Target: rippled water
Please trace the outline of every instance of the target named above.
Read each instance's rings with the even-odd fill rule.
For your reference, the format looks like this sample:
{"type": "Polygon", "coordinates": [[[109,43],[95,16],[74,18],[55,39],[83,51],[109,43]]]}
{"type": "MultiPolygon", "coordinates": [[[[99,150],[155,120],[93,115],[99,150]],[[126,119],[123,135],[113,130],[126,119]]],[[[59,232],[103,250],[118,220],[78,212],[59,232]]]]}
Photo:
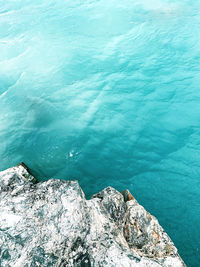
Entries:
{"type": "Polygon", "coordinates": [[[39,179],[47,179],[53,177],[66,179],[77,178],[88,196],[109,185],[121,190],[128,187],[140,202],[151,212],[156,215],[175,243],[181,255],[189,267],[200,267],[200,162],[200,2],[192,0],[139,0],[134,1],[100,0],[90,0],[22,1],[0,0],[0,170],[24,161],[31,168],[39,179]]]}

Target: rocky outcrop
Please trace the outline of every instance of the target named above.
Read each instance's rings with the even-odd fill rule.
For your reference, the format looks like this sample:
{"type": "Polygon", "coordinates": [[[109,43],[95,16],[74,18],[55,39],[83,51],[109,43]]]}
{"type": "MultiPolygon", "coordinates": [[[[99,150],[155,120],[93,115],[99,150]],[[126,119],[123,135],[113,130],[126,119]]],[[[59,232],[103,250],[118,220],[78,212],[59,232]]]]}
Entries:
{"type": "Polygon", "coordinates": [[[178,254],[174,245],[166,233],[159,224],[156,218],[149,214],[134,198],[127,189],[121,193],[110,187],[93,196],[91,200],[86,200],[84,194],[77,181],[69,181],[52,179],[44,182],[37,183],[36,179],[30,174],[27,168],[23,163],[17,166],[4,171],[0,173],[0,266],[5,267],[68,266],[93,267],[97,266],[120,267],[126,267],[130,266],[141,267],[157,267],[161,266],[170,267],[181,267],[185,266],[178,254]]]}

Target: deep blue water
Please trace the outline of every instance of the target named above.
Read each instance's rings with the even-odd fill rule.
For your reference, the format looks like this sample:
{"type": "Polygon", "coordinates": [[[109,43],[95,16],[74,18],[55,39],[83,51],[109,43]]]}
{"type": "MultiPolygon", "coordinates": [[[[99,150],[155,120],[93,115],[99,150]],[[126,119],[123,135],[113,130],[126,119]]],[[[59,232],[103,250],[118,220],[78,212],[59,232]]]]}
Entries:
{"type": "Polygon", "coordinates": [[[181,255],[189,267],[200,267],[200,2],[192,0],[137,0],[133,1],[101,0],[68,0],[44,1],[0,0],[0,169],[2,170],[23,161],[31,168],[38,179],[42,180],[50,178],[77,179],[88,197],[106,186],[110,185],[120,190],[128,188],[143,206],[158,218],[177,246],[181,255]]]}

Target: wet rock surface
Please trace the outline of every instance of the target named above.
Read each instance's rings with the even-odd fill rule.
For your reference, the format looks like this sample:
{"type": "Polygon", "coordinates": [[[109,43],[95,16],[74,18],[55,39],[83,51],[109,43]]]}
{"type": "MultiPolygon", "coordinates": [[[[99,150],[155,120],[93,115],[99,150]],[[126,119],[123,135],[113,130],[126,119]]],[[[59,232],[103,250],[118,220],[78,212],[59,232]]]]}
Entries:
{"type": "Polygon", "coordinates": [[[117,266],[157,267],[161,266],[170,267],[180,267],[185,266],[179,255],[175,246],[166,233],[159,224],[156,218],[147,212],[134,198],[127,189],[121,193],[110,187],[106,188],[99,193],[94,195],[91,200],[86,200],[84,194],[77,181],[68,181],[52,179],[45,182],[37,183],[36,179],[30,174],[27,167],[23,164],[19,164],[18,166],[11,168],[0,173],[0,267],[7,267],[64,266],[90,267],[97,266],[117,266]]]}

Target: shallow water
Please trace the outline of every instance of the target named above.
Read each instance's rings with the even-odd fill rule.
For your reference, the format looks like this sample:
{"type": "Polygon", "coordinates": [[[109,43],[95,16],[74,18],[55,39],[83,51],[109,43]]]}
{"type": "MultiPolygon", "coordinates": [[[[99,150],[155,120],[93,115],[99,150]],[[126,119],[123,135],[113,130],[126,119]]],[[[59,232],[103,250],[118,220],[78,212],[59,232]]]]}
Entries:
{"type": "Polygon", "coordinates": [[[163,0],[109,1],[104,0],[66,1],[61,0],[51,1],[22,1],[0,0],[0,164],[2,170],[23,161],[31,168],[38,179],[43,180],[53,177],[66,179],[77,178],[88,197],[106,186],[111,185],[119,190],[129,188],[142,205],[155,215],[174,241],[181,255],[189,267],[198,267],[200,263],[200,184],[199,180],[200,172],[199,156],[200,152],[200,3],[196,1],[163,0]]]}

